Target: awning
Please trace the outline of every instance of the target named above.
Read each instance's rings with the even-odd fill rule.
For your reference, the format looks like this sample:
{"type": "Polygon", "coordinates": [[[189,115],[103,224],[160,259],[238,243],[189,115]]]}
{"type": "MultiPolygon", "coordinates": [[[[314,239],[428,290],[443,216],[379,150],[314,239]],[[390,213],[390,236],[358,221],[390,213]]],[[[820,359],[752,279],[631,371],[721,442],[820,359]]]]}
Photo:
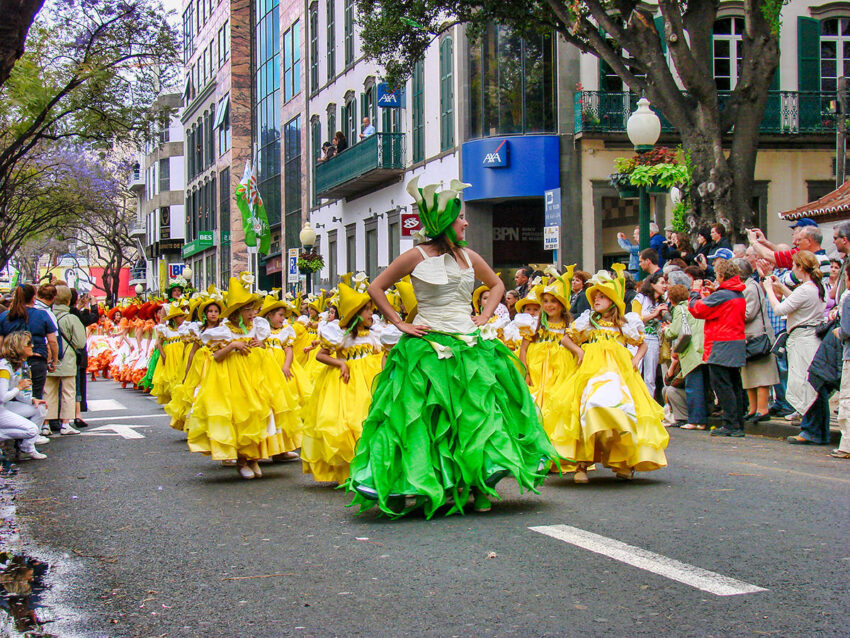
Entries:
{"type": "Polygon", "coordinates": [[[817,200],[788,211],[779,213],[781,219],[792,221],[804,218],[850,217],[850,180],[838,188],[817,200]]]}
{"type": "Polygon", "coordinates": [[[223,125],[229,108],[229,96],[224,99],[218,104],[215,116],[214,125],[214,129],[216,129],[223,125]]]}

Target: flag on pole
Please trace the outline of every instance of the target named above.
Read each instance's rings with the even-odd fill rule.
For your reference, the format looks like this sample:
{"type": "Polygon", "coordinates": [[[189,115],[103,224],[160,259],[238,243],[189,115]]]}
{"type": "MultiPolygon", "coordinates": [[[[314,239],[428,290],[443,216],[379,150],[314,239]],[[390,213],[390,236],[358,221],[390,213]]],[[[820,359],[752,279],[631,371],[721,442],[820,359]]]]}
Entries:
{"type": "Polygon", "coordinates": [[[263,254],[268,254],[270,247],[270,229],[264,204],[257,187],[257,181],[252,169],[250,160],[246,160],[245,170],[242,179],[236,189],[236,202],[241,214],[246,246],[251,247],[257,247],[259,242],[258,251],[263,254]]]}

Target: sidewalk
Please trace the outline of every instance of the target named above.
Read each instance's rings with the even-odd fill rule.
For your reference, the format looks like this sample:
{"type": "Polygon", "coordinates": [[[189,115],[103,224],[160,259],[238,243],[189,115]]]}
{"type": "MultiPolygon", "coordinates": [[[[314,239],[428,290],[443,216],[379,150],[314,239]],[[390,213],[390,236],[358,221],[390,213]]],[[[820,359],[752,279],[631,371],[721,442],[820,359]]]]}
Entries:
{"type": "MultiPolygon", "coordinates": [[[[745,432],[749,434],[783,439],[800,433],[799,421],[789,422],[782,418],[755,423],[749,422],[745,423],[745,432]]],[[[840,438],[840,431],[837,426],[834,417],[831,422],[830,433],[830,439],[831,445],[837,445],[840,438]]],[[[721,424],[719,420],[709,419],[710,425],[715,425],[719,426],[721,424]]]]}

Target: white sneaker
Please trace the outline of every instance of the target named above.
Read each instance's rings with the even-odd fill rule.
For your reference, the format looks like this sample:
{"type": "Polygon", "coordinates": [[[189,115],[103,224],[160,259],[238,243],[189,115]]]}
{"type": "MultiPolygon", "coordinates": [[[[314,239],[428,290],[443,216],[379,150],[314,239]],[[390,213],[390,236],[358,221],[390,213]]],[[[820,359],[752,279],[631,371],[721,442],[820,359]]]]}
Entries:
{"type": "Polygon", "coordinates": [[[42,460],[47,458],[47,455],[41,453],[34,449],[30,452],[21,452],[19,457],[23,460],[29,460],[27,459],[36,460],[42,460]]]}
{"type": "Polygon", "coordinates": [[[48,437],[51,436],[52,432],[49,426],[45,425],[41,428],[40,436],[44,437],[48,437]]]}
{"type": "Polygon", "coordinates": [[[238,471],[240,475],[243,479],[254,479],[255,475],[251,468],[246,465],[244,465],[240,467],[239,466],[238,471]]]}
{"type": "Polygon", "coordinates": [[[43,445],[48,444],[51,440],[47,437],[42,435],[38,435],[40,436],[37,436],[34,442],[37,445],[43,445]]]}
{"type": "Polygon", "coordinates": [[[76,435],[81,433],[76,429],[69,424],[62,424],[60,431],[60,435],[76,435]]]}
{"type": "Polygon", "coordinates": [[[790,414],[785,416],[784,420],[791,422],[797,420],[801,420],[801,415],[797,412],[795,411],[790,414]]]}

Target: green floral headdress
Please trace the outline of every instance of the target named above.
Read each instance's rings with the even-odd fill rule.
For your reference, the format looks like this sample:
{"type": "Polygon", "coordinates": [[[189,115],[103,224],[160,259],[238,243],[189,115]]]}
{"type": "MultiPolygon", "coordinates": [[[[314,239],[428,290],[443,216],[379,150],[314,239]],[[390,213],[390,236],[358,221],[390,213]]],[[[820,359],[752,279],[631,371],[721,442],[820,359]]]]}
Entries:
{"type": "Polygon", "coordinates": [[[439,184],[431,184],[419,189],[418,183],[419,175],[408,183],[406,189],[415,201],[418,208],[418,214],[424,228],[424,235],[429,238],[434,239],[445,233],[451,241],[460,246],[465,246],[467,242],[458,240],[456,234],[451,226],[458,216],[461,208],[461,201],[458,197],[459,192],[470,186],[455,179],[451,180],[449,189],[438,192],[439,184]]]}

